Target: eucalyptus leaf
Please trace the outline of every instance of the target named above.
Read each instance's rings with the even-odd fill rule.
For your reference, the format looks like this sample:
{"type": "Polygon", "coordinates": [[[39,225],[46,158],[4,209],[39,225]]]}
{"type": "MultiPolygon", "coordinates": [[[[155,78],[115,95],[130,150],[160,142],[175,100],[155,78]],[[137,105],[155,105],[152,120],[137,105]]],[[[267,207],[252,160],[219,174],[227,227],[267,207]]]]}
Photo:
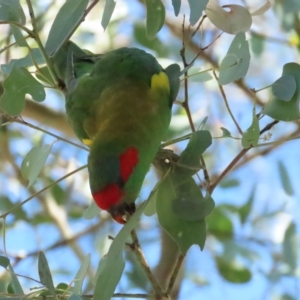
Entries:
{"type": "Polygon", "coordinates": [[[15,22],[20,24],[25,25],[26,21],[24,12],[21,5],[20,6],[19,0],[0,0],[0,8],[1,6],[0,13],[0,21],[13,22],[15,22]]]}
{"type": "Polygon", "coordinates": [[[114,0],[106,0],[102,17],[101,24],[104,30],[106,29],[107,25],[108,25],[114,10],[116,5],[116,1],[114,0]]]}
{"type": "Polygon", "coordinates": [[[296,91],[297,86],[296,85],[296,81],[293,75],[282,75],[280,78],[275,81],[272,85],[272,91],[273,95],[279,99],[284,101],[288,101],[291,100],[296,91]]]}
{"type": "Polygon", "coordinates": [[[282,185],[283,188],[287,195],[291,196],[294,195],[294,191],[293,187],[291,183],[291,179],[287,169],[286,168],[282,161],[279,161],[278,164],[279,172],[282,185]]]}
{"type": "Polygon", "coordinates": [[[209,1],[207,0],[188,0],[188,1],[190,8],[190,23],[192,26],[196,24],[200,18],[207,5],[209,1]]]}
{"type": "Polygon", "coordinates": [[[146,5],[147,9],[147,18],[146,23],[147,37],[150,39],[154,39],[156,35],[160,30],[162,27],[164,23],[165,17],[165,8],[161,0],[145,0],[146,5]]]}
{"type": "Polygon", "coordinates": [[[242,145],[244,148],[248,148],[252,146],[257,146],[259,139],[260,134],[259,123],[258,118],[257,118],[255,109],[253,109],[253,118],[251,126],[243,133],[242,140],[242,145]]]}
{"type": "Polygon", "coordinates": [[[181,0],[172,0],[172,3],[174,11],[175,16],[178,16],[180,10],[181,4],[181,0]]]}
{"type": "Polygon", "coordinates": [[[238,80],[246,75],[249,67],[250,62],[250,58],[249,45],[247,39],[246,41],[245,33],[241,32],[235,36],[225,57],[222,61],[220,65],[219,84],[221,85],[225,85],[231,82],[238,80]]]}
{"type": "Polygon", "coordinates": [[[49,267],[48,262],[44,253],[40,251],[38,255],[38,267],[39,277],[42,284],[46,286],[51,294],[51,295],[55,295],[56,293],[55,288],[53,282],[52,276],[49,267]]]}
{"type": "Polygon", "coordinates": [[[22,163],[21,168],[21,172],[24,178],[29,180],[28,188],[29,187],[35,182],[35,181],[44,165],[47,158],[50,153],[52,146],[52,144],[48,144],[41,146],[37,146],[31,149],[25,157],[22,163]]]}

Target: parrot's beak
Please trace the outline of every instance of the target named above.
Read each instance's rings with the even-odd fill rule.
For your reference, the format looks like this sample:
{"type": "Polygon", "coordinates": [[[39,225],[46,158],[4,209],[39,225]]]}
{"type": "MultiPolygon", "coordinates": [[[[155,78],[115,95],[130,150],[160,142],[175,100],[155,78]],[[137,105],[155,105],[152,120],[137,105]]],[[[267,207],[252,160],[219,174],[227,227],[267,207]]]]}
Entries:
{"type": "Polygon", "coordinates": [[[108,211],[116,222],[120,224],[125,224],[127,220],[127,216],[129,215],[129,216],[133,214],[135,211],[135,203],[133,202],[131,203],[123,203],[115,205],[108,209],[108,211]]]}

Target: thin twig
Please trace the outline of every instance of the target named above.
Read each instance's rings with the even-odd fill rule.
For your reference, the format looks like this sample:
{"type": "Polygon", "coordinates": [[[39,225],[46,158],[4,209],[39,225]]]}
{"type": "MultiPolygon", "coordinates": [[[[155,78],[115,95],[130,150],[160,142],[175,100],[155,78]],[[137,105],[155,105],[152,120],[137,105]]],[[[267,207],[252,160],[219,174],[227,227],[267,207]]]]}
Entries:
{"type": "Polygon", "coordinates": [[[34,194],[23,201],[19,203],[13,207],[8,211],[0,216],[0,218],[4,218],[8,215],[13,211],[26,203],[35,197],[53,186],[58,183],[72,175],[86,168],[87,166],[88,165],[84,165],[69,173],[57,180],[53,182],[44,188],[34,194]]]}
{"type": "Polygon", "coordinates": [[[141,266],[144,270],[149,280],[154,291],[156,296],[160,297],[164,295],[164,293],[159,283],[154,275],[151,270],[142,251],[137,235],[135,230],[132,230],[131,233],[132,243],[133,241],[132,246],[131,248],[134,252],[141,266]]]}
{"type": "Polygon", "coordinates": [[[173,271],[169,280],[169,281],[166,292],[167,295],[171,295],[173,288],[179,272],[180,268],[185,257],[183,254],[179,254],[179,255],[175,264],[174,267],[173,271]]]}
{"type": "MultiPolygon", "coordinates": [[[[83,146],[76,143],[70,141],[66,139],[48,131],[32,124],[25,121],[20,117],[18,117],[16,118],[9,115],[5,115],[7,118],[11,120],[11,122],[15,122],[21,124],[22,124],[33,129],[40,131],[57,139],[63,141],[72,145],[78,148],[82,149],[86,151],[89,151],[89,149],[83,146]]],[[[6,124],[2,124],[2,126],[4,125],[6,124]]]]}
{"type": "MultiPolygon", "coordinates": [[[[212,184],[208,190],[211,195],[212,193],[215,188],[219,183],[233,168],[237,163],[249,150],[253,148],[253,146],[250,146],[250,147],[243,149],[238,154],[229,164],[218,177],[214,183],[212,184]]],[[[276,124],[280,121],[276,120],[268,124],[260,131],[260,135],[269,130],[276,124]]]]}
{"type": "MultiPolygon", "coordinates": [[[[222,86],[220,85],[218,85],[222,96],[225,103],[226,108],[233,121],[237,128],[240,134],[243,135],[243,132],[235,118],[230,108],[229,104],[227,100],[227,97],[222,86]]],[[[218,77],[215,71],[216,70],[213,70],[213,74],[216,80],[218,81],[218,77]]]]}

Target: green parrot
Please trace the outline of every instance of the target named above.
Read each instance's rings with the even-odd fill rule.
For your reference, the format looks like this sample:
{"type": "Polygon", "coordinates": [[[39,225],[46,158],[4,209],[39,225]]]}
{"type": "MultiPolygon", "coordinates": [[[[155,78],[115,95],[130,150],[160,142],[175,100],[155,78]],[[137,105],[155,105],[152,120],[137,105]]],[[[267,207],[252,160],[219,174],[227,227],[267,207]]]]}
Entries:
{"type": "Polygon", "coordinates": [[[75,133],[82,142],[90,148],[88,167],[90,187],[93,199],[100,208],[109,212],[115,221],[125,224],[127,215],[135,212],[135,201],[141,189],[145,177],[156,155],[165,136],[170,122],[172,104],[177,94],[179,87],[179,65],[172,65],[164,70],[153,56],[138,48],[120,48],[101,55],[92,55],[82,50],[72,42],[68,42],[53,58],[54,65],[60,78],[64,82],[66,89],[66,112],[70,123],[75,133]]]}

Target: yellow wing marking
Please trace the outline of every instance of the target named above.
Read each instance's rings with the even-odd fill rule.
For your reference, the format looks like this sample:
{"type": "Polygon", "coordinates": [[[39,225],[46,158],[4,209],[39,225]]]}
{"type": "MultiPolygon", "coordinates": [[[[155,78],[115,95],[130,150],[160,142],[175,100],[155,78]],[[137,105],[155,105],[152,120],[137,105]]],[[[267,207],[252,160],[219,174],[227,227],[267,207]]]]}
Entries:
{"type": "Polygon", "coordinates": [[[161,89],[165,90],[169,92],[170,90],[170,85],[168,77],[165,72],[161,72],[158,74],[154,74],[151,79],[151,89],[154,90],[161,89]]]}
{"type": "Polygon", "coordinates": [[[86,146],[90,147],[93,143],[94,142],[90,139],[82,139],[82,141],[86,146]]]}

